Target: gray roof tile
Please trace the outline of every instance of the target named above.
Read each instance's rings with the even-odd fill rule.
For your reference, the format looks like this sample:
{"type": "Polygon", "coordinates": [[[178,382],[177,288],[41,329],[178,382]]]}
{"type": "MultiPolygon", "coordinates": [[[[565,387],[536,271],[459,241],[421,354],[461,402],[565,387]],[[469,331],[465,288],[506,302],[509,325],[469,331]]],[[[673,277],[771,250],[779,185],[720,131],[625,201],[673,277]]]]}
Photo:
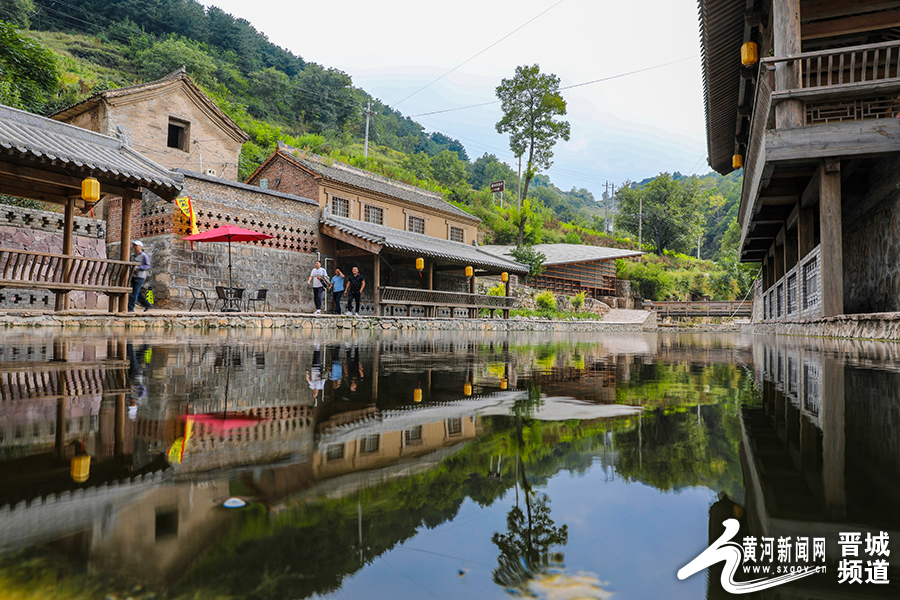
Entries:
{"type": "Polygon", "coordinates": [[[499,257],[483,252],[481,247],[474,246],[360,221],[327,215],[321,220],[324,224],[335,227],[343,232],[380,245],[389,249],[442,260],[452,263],[523,275],[528,273],[529,267],[507,258],[499,257]]]}

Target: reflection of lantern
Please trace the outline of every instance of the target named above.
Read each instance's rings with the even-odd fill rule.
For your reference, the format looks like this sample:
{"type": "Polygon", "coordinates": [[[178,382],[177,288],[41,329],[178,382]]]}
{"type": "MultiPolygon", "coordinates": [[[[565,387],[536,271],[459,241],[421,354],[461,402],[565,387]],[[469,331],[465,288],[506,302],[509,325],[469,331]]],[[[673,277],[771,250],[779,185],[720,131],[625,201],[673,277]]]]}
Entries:
{"type": "Polygon", "coordinates": [[[501,275],[501,280],[504,284],[505,283],[509,281],[509,276],[507,272],[502,272],[501,275]]]}
{"type": "Polygon", "coordinates": [[[735,169],[743,167],[742,166],[742,155],[740,154],[734,154],[732,159],[733,163],[732,165],[735,169]]]}
{"type": "Polygon", "coordinates": [[[469,396],[472,394],[472,384],[468,382],[464,384],[464,395],[469,396]]]}
{"type": "Polygon", "coordinates": [[[417,404],[418,403],[422,402],[423,392],[421,388],[417,388],[415,389],[414,390],[414,400],[417,404]]]}
{"type": "Polygon", "coordinates": [[[82,180],[82,191],[81,193],[82,197],[86,202],[95,203],[100,199],[100,187],[99,182],[94,178],[90,177],[82,180]]]}
{"type": "Polygon", "coordinates": [[[78,483],[83,483],[88,479],[90,470],[90,463],[91,459],[90,455],[85,454],[74,456],[71,460],[71,468],[70,473],[72,480],[78,483]]]}
{"type": "Polygon", "coordinates": [[[508,387],[508,379],[506,378],[502,378],[500,382],[500,386],[501,390],[506,390],[508,387]]]}
{"type": "Polygon", "coordinates": [[[742,519],[744,516],[744,510],[743,506],[735,504],[733,507],[733,517],[737,519],[742,519]]]}
{"type": "Polygon", "coordinates": [[[469,266],[468,265],[465,269],[465,273],[466,277],[472,277],[473,275],[473,267],[469,266]]]}

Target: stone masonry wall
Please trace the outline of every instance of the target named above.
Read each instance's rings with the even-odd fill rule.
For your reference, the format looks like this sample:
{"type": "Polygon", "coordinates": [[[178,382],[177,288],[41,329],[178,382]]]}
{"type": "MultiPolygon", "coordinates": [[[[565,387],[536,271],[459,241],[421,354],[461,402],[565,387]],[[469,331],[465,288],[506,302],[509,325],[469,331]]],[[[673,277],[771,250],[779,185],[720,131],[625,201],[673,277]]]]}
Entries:
{"type": "MultiPolygon", "coordinates": [[[[312,293],[303,293],[308,275],[317,256],[318,205],[310,200],[226,180],[185,171],[185,194],[190,196],[201,232],[228,224],[276,236],[262,242],[235,242],[231,244],[233,287],[244,287],[247,295],[263,288],[268,289],[268,300],[273,309],[297,311],[312,310],[312,293]]],[[[140,228],[133,229],[132,239],[142,239],[153,265],[147,285],[153,290],[155,303],[162,309],[188,309],[192,300],[189,287],[199,288],[215,299],[215,286],[228,286],[228,244],[224,242],[194,242],[193,246],[180,238],[189,234],[189,222],[174,203],[169,203],[146,191],[142,202],[140,228]]],[[[119,243],[114,243],[108,250],[117,254],[119,243]]]]}
{"type": "MultiPolygon", "coordinates": [[[[4,205],[0,205],[0,248],[58,254],[62,253],[64,214],[4,205]]],[[[73,247],[74,254],[91,258],[107,259],[105,236],[105,224],[99,220],[75,216],[73,247]]],[[[55,295],[50,291],[6,288],[0,290],[0,308],[45,309],[54,307],[55,295]]],[[[71,292],[69,296],[71,308],[104,309],[108,308],[108,297],[99,293],[71,292]]]]}
{"type": "Polygon", "coordinates": [[[269,190],[287,192],[318,201],[319,193],[319,186],[314,177],[310,174],[280,155],[276,155],[275,159],[270,162],[260,171],[252,176],[248,183],[254,185],[259,185],[264,178],[269,190]]]}

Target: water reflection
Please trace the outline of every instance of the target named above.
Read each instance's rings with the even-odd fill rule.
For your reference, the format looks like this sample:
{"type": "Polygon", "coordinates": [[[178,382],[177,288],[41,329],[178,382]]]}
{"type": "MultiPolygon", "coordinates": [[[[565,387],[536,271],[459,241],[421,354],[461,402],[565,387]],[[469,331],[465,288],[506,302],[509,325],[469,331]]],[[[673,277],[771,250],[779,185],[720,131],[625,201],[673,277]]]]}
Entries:
{"type": "MultiPolygon", "coordinates": [[[[22,578],[19,566],[39,559],[56,580],[74,564],[86,573],[65,597],[95,597],[81,589],[117,595],[139,583],[148,596],[164,589],[170,598],[301,598],[334,593],[339,597],[388,596],[487,597],[724,597],[714,578],[677,581],[674,573],[717,537],[724,517],[740,516],[746,535],[831,535],[851,524],[858,531],[896,530],[898,393],[897,357],[882,345],[854,345],[733,336],[621,335],[598,338],[413,334],[372,336],[226,335],[67,337],[31,332],[7,337],[0,349],[0,539],[0,587],[41,584],[22,578]],[[73,480],[72,461],[82,450],[92,458],[86,481],[73,480]],[[233,496],[249,502],[245,509],[227,510],[221,504],[233,496]]],[[[791,597],[815,597],[800,585],[791,597]]]]}

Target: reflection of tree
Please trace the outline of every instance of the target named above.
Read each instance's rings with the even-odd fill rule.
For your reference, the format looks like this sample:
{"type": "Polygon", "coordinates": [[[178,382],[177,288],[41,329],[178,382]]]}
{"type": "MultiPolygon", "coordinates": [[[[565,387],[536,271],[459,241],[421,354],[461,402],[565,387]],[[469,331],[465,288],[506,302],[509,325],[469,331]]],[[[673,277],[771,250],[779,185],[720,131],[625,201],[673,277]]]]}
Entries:
{"type": "Polygon", "coordinates": [[[493,574],[494,583],[509,588],[524,588],[529,581],[550,565],[550,547],[567,544],[568,538],[567,524],[557,528],[550,517],[549,498],[544,494],[534,494],[526,489],[525,494],[526,513],[518,506],[514,506],[507,515],[507,533],[494,533],[492,540],[499,550],[498,565],[493,574]]]}
{"type": "Polygon", "coordinates": [[[519,420],[518,427],[521,431],[521,419],[530,419],[533,413],[539,410],[543,405],[543,400],[541,396],[541,390],[540,386],[536,385],[532,382],[527,382],[528,397],[519,398],[515,401],[511,410],[514,416],[519,420]]]}

